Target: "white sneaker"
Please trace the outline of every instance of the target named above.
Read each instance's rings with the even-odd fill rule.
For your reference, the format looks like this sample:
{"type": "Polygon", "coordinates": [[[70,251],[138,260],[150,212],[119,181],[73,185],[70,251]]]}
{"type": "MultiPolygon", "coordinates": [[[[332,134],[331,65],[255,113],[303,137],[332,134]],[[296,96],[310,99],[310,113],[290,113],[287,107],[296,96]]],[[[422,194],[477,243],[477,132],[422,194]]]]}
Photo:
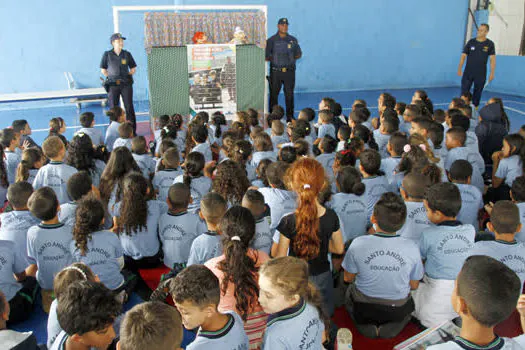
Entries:
{"type": "Polygon", "coordinates": [[[347,328],[340,328],[337,333],[337,350],[350,349],[352,349],[352,341],[353,337],[351,331],[347,328]]]}

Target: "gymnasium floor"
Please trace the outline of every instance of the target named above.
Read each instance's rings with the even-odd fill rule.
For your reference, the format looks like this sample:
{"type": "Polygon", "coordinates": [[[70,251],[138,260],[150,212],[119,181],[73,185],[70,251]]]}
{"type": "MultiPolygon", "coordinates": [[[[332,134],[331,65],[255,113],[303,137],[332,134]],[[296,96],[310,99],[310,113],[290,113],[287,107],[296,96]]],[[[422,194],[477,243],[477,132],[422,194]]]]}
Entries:
{"type": "MultiPolygon", "coordinates": [[[[79,128],[78,117],[81,112],[88,111],[95,113],[97,126],[105,131],[108,120],[104,113],[104,109],[98,104],[91,104],[78,111],[73,103],[57,107],[35,108],[26,108],[23,103],[15,104],[13,109],[0,111],[1,128],[9,126],[14,119],[27,119],[33,131],[32,137],[40,145],[48,133],[48,122],[52,117],[61,116],[66,122],[67,128],[66,137],[70,140],[74,131],[79,128]]],[[[331,97],[343,105],[344,114],[348,114],[353,101],[358,98],[366,100],[370,107],[373,115],[377,113],[377,98],[382,91],[357,91],[314,93],[296,93],[295,103],[297,112],[301,109],[307,107],[317,109],[322,97],[331,97]]],[[[342,307],[335,312],[334,320],[339,327],[349,327],[354,334],[354,349],[391,349],[395,345],[421,331],[416,324],[410,323],[396,338],[383,340],[374,340],[366,338],[358,334],[346,312],[342,307]]],[[[482,101],[483,105],[490,97],[498,97],[502,98],[511,123],[512,132],[516,132],[525,121],[525,97],[521,97],[491,92],[485,92],[482,101]]],[[[47,338],[46,329],[47,315],[37,306],[32,318],[14,328],[20,331],[33,331],[39,341],[45,343],[47,338]]],[[[434,103],[435,108],[441,108],[446,109],[451,99],[459,95],[459,87],[451,87],[447,88],[432,88],[426,90],[434,103]]],[[[147,101],[137,101],[135,105],[139,125],[137,133],[147,136],[151,136],[147,101]]],[[[386,90],[394,95],[398,101],[409,102],[415,89],[405,89],[401,90],[386,90]]],[[[126,306],[127,310],[142,300],[134,294],[126,306]]],[[[514,333],[514,329],[510,329],[510,334],[514,333]]],[[[281,95],[280,103],[284,102],[281,95]]]]}
{"type": "MultiPolygon", "coordinates": [[[[33,139],[40,144],[48,134],[48,123],[51,118],[58,116],[62,117],[66,122],[67,128],[66,137],[70,140],[75,130],[79,129],[78,117],[81,112],[90,111],[94,113],[97,127],[104,130],[109,122],[100,104],[89,104],[78,111],[73,103],[57,107],[33,108],[27,108],[24,103],[10,104],[13,109],[9,110],[0,110],[0,128],[9,126],[14,119],[27,119],[33,131],[33,139]]],[[[345,115],[348,115],[352,102],[356,99],[365,99],[369,105],[374,116],[376,112],[378,95],[384,91],[374,90],[368,91],[354,91],[302,93],[295,93],[295,105],[296,115],[302,108],[309,107],[317,109],[320,101],[323,97],[331,97],[343,105],[345,115]]],[[[525,97],[514,96],[492,92],[483,93],[482,105],[491,97],[498,97],[502,98],[511,123],[512,132],[516,132],[525,121],[525,97]]],[[[446,88],[431,88],[426,90],[436,109],[441,108],[446,109],[451,99],[459,95],[459,87],[448,87],[446,88]]],[[[137,101],[135,105],[137,116],[139,134],[149,136],[150,132],[148,109],[148,101],[137,101]]],[[[409,103],[415,89],[402,89],[398,90],[384,90],[391,93],[401,102],[409,103]]],[[[279,102],[284,105],[284,100],[282,95],[279,102]]]]}

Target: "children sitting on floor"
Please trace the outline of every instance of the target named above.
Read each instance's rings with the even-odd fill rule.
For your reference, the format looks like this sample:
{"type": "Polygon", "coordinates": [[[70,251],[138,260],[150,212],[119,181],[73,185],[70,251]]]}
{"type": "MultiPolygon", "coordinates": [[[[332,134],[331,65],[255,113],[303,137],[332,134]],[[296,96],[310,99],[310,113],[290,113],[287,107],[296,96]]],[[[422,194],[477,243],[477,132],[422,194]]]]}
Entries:
{"type": "Polygon", "coordinates": [[[461,209],[457,217],[458,221],[464,224],[472,224],[476,230],[479,228],[478,218],[479,210],[483,208],[483,199],[482,194],[476,186],[471,185],[472,170],[472,166],[467,160],[460,159],[453,162],[448,174],[450,181],[456,185],[460,191],[462,204],[461,209]]]}

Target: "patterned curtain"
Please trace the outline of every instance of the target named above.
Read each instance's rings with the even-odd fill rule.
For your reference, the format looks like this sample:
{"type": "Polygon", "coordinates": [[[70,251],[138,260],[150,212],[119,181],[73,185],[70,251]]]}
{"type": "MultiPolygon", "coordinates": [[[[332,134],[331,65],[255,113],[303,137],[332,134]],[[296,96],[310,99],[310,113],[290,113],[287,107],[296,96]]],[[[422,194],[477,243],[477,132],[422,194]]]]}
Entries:
{"type": "Polygon", "coordinates": [[[145,13],[145,45],[146,51],[149,55],[152,47],[163,47],[184,46],[189,44],[193,44],[192,39],[194,33],[198,31],[205,32],[209,40],[213,43],[217,44],[228,43],[233,37],[233,32],[237,26],[244,30],[249,43],[264,48],[266,44],[266,20],[263,11],[245,11],[241,12],[184,12],[174,13],[152,12],[145,13]]]}

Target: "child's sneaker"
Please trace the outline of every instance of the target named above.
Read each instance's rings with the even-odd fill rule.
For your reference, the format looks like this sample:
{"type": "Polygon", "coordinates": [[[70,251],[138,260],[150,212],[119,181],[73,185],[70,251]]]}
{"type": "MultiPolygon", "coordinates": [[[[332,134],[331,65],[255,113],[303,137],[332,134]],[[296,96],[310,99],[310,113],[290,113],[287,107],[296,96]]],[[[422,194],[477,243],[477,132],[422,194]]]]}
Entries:
{"type": "Polygon", "coordinates": [[[351,331],[347,328],[340,328],[337,333],[337,350],[350,349],[352,349],[352,339],[353,337],[351,331]]]}

